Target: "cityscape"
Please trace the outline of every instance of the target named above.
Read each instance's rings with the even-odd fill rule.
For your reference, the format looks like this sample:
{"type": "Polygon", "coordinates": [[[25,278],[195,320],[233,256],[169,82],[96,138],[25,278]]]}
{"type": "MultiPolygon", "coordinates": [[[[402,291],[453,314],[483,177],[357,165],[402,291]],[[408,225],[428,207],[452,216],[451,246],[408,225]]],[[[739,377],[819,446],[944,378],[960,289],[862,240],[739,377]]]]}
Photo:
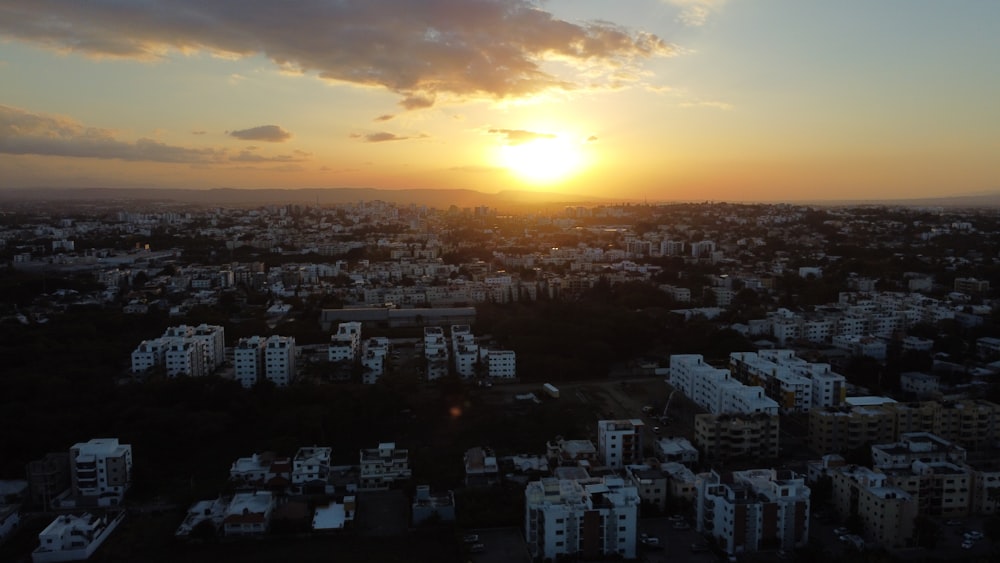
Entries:
{"type": "Polygon", "coordinates": [[[988,560],[996,556],[1000,495],[1000,328],[995,321],[1000,216],[995,209],[723,203],[573,205],[507,212],[486,206],[438,208],[376,200],[333,205],[202,206],[158,200],[34,200],[5,205],[0,232],[4,261],[2,463],[4,559],[29,561],[154,561],[239,559],[368,560],[538,561],[559,560],[717,561],[988,560]]]}
{"type": "Polygon", "coordinates": [[[545,563],[580,561],[655,563],[983,563],[1000,561],[1000,31],[1000,2],[737,0],[214,0],[0,1],[0,563],[326,562],[545,563]]]}

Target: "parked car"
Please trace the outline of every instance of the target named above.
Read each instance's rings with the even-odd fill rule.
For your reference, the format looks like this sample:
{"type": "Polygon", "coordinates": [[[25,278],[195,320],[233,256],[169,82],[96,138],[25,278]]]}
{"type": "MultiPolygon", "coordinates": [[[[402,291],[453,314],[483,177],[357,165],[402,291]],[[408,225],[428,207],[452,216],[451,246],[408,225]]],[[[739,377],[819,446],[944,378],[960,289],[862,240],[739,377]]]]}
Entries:
{"type": "Polygon", "coordinates": [[[966,540],[961,544],[961,548],[966,549],[970,549],[974,546],[974,542],[973,542],[966,540]]]}
{"type": "Polygon", "coordinates": [[[841,536],[849,534],[851,532],[845,527],[839,527],[834,529],[834,534],[838,536],[841,536]]]}
{"type": "Polygon", "coordinates": [[[656,549],[660,548],[661,544],[658,537],[649,537],[639,540],[645,546],[649,548],[656,549]]]}
{"type": "Polygon", "coordinates": [[[481,543],[478,543],[471,546],[470,551],[472,553],[480,553],[484,551],[485,551],[485,545],[481,543]]]}
{"type": "Polygon", "coordinates": [[[667,518],[671,522],[677,522],[684,521],[684,516],[678,514],[674,514],[667,518]]]}
{"type": "Polygon", "coordinates": [[[675,522],[672,527],[677,530],[687,530],[691,528],[691,527],[687,522],[681,521],[679,522],[675,522]]]}
{"type": "Polygon", "coordinates": [[[708,544],[702,543],[692,543],[690,547],[691,552],[695,553],[706,552],[710,549],[708,544]]]}
{"type": "Polygon", "coordinates": [[[981,532],[973,530],[965,533],[964,538],[971,541],[976,541],[983,538],[983,534],[981,532]]]}
{"type": "Polygon", "coordinates": [[[468,534],[470,535],[465,535],[463,538],[463,542],[466,543],[473,544],[479,542],[479,535],[477,534],[468,534]]]}

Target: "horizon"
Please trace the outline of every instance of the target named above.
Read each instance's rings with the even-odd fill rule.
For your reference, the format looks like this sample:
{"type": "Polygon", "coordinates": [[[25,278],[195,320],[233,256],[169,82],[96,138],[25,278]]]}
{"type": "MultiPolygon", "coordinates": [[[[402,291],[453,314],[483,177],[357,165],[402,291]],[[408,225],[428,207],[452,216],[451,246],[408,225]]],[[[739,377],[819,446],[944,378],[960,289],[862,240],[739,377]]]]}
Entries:
{"type": "Polygon", "coordinates": [[[626,9],[593,0],[428,0],[417,9],[401,0],[376,0],[355,4],[319,2],[282,11],[260,2],[243,2],[237,10],[214,4],[155,1],[127,7],[102,0],[83,6],[41,2],[0,9],[0,189],[284,189],[469,190],[485,194],[509,192],[609,201],[778,203],[993,198],[1000,192],[1000,168],[992,162],[1000,140],[1000,76],[986,72],[1000,59],[1000,39],[988,23],[1000,20],[1000,4],[889,0],[881,3],[807,4],[790,0],[632,0],[626,9]]]}

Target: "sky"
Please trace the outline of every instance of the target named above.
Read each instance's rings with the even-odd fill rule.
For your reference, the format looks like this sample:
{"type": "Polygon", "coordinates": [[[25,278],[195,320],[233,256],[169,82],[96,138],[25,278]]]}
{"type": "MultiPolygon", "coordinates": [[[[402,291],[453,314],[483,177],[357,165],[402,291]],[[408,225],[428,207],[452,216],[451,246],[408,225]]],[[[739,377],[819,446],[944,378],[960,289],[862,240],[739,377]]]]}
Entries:
{"type": "Polygon", "coordinates": [[[293,188],[342,187],[470,189],[489,193],[516,190],[647,201],[780,201],[941,197],[1000,193],[1000,2],[993,0],[431,0],[0,0],[0,188],[50,187],[293,188]]]}

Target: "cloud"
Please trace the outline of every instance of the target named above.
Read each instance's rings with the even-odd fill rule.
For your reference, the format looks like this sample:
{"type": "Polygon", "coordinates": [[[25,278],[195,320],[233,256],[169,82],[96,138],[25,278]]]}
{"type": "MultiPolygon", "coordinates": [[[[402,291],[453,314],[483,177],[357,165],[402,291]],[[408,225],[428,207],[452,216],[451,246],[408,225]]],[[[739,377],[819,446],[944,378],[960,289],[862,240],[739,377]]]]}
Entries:
{"type": "Polygon", "coordinates": [[[309,154],[302,151],[295,151],[290,155],[284,155],[266,156],[258,154],[249,150],[243,150],[238,154],[229,158],[230,161],[247,163],[276,162],[286,163],[297,162],[302,162],[308,159],[309,154]]]}
{"type": "Polygon", "coordinates": [[[406,136],[400,136],[390,132],[386,132],[379,132],[367,134],[354,134],[350,135],[351,138],[362,139],[364,142],[373,143],[407,140],[413,138],[406,136]]]}
{"type": "Polygon", "coordinates": [[[557,136],[553,134],[541,133],[522,130],[500,129],[489,129],[488,133],[499,135],[507,145],[520,145],[538,139],[547,139],[556,138],[557,136]]]}
{"type": "Polygon", "coordinates": [[[283,142],[291,138],[291,133],[282,129],[279,125],[264,125],[247,129],[228,132],[230,136],[243,140],[250,140],[270,142],[283,142]]]}
{"type": "Polygon", "coordinates": [[[434,104],[443,94],[457,98],[481,97],[497,99],[524,97],[551,89],[570,90],[595,86],[595,77],[559,77],[544,63],[554,61],[605,69],[605,82],[623,68],[638,67],[644,59],[671,54],[675,48],[657,36],[604,21],[574,23],[556,18],[533,0],[422,0],[415,6],[413,0],[315,1],[295,3],[294,7],[279,7],[271,0],[216,1],[192,0],[146,0],[142,2],[33,0],[0,4],[0,35],[62,51],[76,52],[91,56],[157,60],[172,51],[203,51],[222,57],[265,55],[280,69],[292,69],[337,82],[380,87],[399,94],[403,108],[416,109],[434,104]]]}
{"type": "Polygon", "coordinates": [[[387,121],[394,119],[395,116],[391,114],[384,114],[377,117],[376,117],[374,121],[382,122],[387,121]]]}
{"type": "Polygon", "coordinates": [[[681,8],[681,12],[677,17],[678,21],[689,27],[699,27],[705,25],[712,14],[720,10],[727,0],[663,0],[667,3],[681,8]]]}
{"type": "Polygon", "coordinates": [[[21,109],[0,105],[0,154],[55,156],[177,163],[201,164],[220,162],[224,157],[225,151],[208,148],[192,148],[169,145],[152,139],[141,138],[133,142],[116,139],[113,131],[85,126],[72,118],[32,113],[21,109]]]}
{"type": "Polygon", "coordinates": [[[203,130],[195,130],[197,131],[192,131],[191,134],[199,136],[207,134],[207,132],[203,130]]]}
{"type": "Polygon", "coordinates": [[[598,137],[593,135],[590,135],[586,140],[587,143],[590,143],[598,141],[598,137]]]}

